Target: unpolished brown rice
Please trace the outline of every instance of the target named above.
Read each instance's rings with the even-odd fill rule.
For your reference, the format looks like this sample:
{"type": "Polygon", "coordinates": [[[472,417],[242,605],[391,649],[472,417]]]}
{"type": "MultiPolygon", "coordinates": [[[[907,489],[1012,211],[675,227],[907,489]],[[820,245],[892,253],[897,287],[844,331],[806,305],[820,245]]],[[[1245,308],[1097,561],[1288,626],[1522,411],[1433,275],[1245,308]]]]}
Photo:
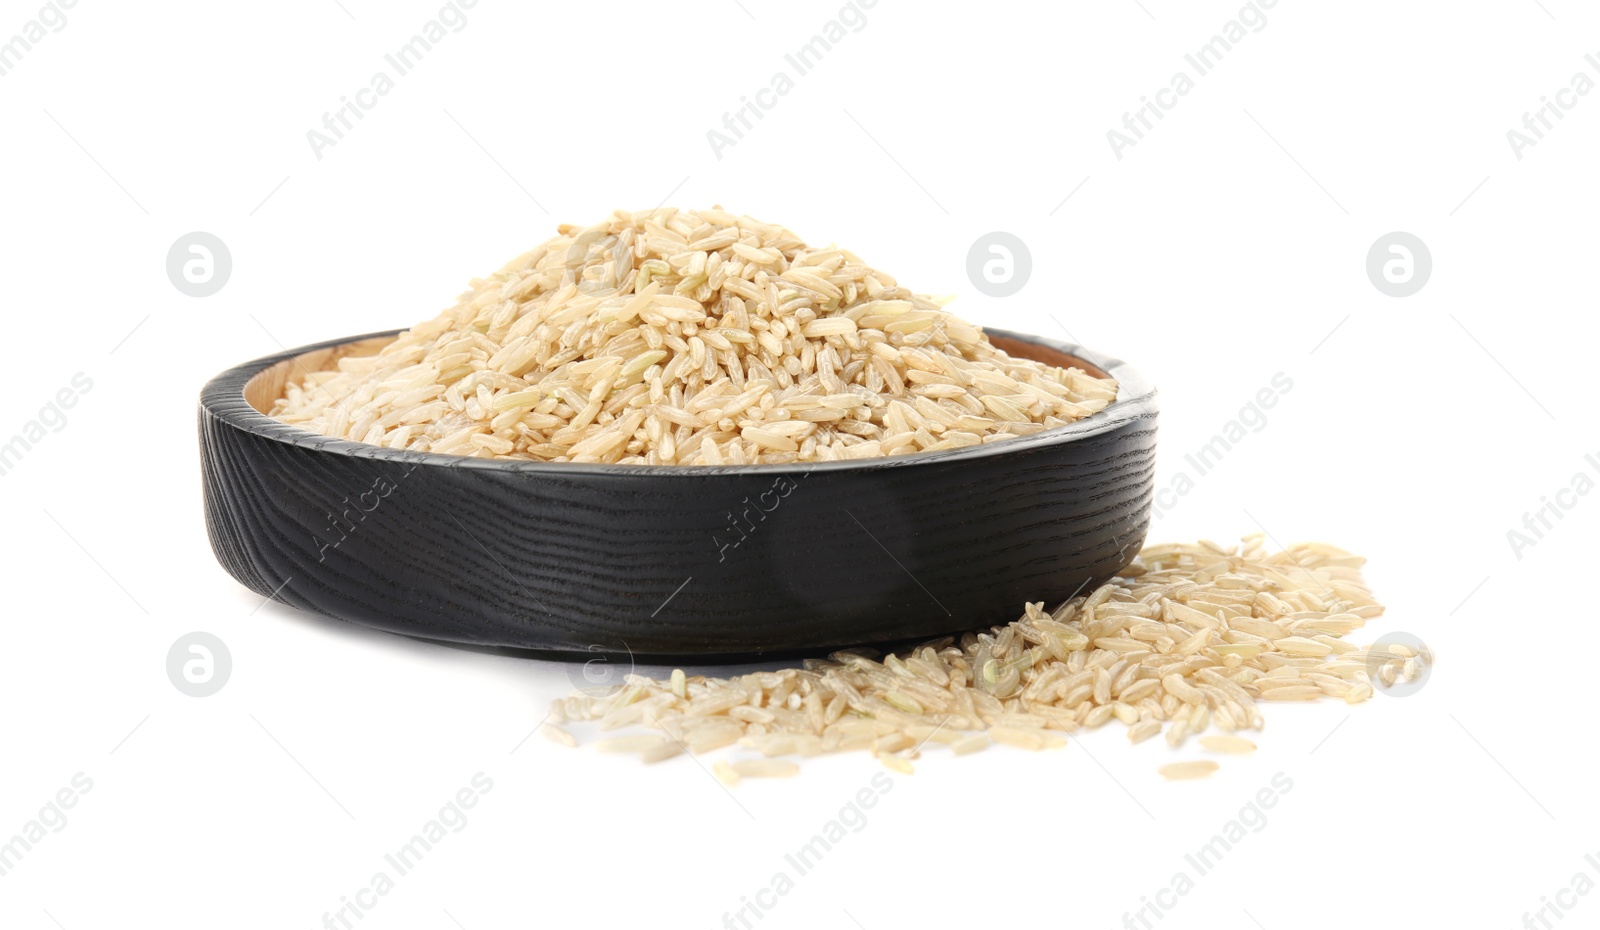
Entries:
{"type": "Polygon", "coordinates": [[[742,778],[782,778],[793,777],[799,773],[799,766],[790,761],[773,759],[746,759],[731,763],[733,770],[742,778]]]}
{"type": "MultiPolygon", "coordinates": [[[[880,659],[863,649],[847,650],[794,667],[718,679],[675,671],[665,682],[630,674],[623,685],[604,695],[576,692],[552,704],[552,720],[598,720],[602,731],[630,724],[653,727],[697,753],[734,745],[768,757],[858,750],[908,760],[925,748],[949,746],[957,756],[979,751],[992,741],[1032,750],[1064,745],[1063,733],[1100,726],[1114,719],[1127,725],[1130,741],[1139,742],[1163,731],[1174,749],[1213,728],[1225,735],[1202,737],[1202,745],[1214,751],[1248,752],[1255,744],[1231,733],[1263,727],[1261,701],[1337,699],[1353,704],[1370,698],[1375,668],[1404,681],[1415,677],[1433,654],[1398,646],[1364,649],[1341,638],[1384,611],[1360,578],[1361,557],[1314,542],[1268,554],[1261,534],[1251,534],[1236,548],[1209,542],[1150,546],[1116,579],[1046,612],[1042,603],[1028,603],[1022,617],[1006,626],[941,639],[880,659]]],[[[1216,763],[1204,762],[1179,771],[1196,771],[1216,763]]],[[[742,774],[735,765],[718,776],[742,774]]]]}
{"type": "Polygon", "coordinates": [[[1159,769],[1160,774],[1171,780],[1183,780],[1201,778],[1208,776],[1218,770],[1219,766],[1217,762],[1210,760],[1190,760],[1163,765],[1159,769]]]}
{"type": "Polygon", "coordinates": [[[1200,745],[1209,751],[1233,754],[1248,754],[1254,752],[1257,748],[1255,743],[1245,738],[1227,734],[1214,734],[1203,736],[1199,740],[1200,745]]]}
{"type": "Polygon", "coordinates": [[[539,727],[542,733],[553,742],[571,748],[578,746],[576,739],[571,732],[558,724],[546,723],[539,727]]]}
{"type": "Polygon", "coordinates": [[[563,462],[708,465],[842,460],[957,448],[1027,435],[1090,416],[1115,400],[1116,382],[1011,356],[992,345],[979,328],[943,310],[944,301],[914,293],[843,248],[813,248],[781,227],[716,209],[694,212],[666,208],[636,213],[617,212],[594,227],[560,226],[557,236],[479,280],[446,312],[403,333],[374,356],[342,358],[336,370],[308,372],[288,384],[271,415],[321,434],[395,448],[490,458],[563,462]]]}
{"type": "Polygon", "coordinates": [[[883,766],[891,771],[906,775],[914,774],[914,767],[911,761],[904,757],[890,753],[888,754],[879,754],[879,758],[883,766]]]}

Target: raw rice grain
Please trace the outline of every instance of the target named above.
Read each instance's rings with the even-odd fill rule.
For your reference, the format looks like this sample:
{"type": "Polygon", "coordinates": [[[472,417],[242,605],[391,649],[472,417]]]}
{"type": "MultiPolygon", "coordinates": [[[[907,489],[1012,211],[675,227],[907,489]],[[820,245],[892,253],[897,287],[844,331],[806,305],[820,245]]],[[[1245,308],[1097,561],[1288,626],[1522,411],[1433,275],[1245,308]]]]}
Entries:
{"type": "Polygon", "coordinates": [[[1218,770],[1219,766],[1217,762],[1210,760],[1192,760],[1183,762],[1171,763],[1162,766],[1157,770],[1162,776],[1170,780],[1186,780],[1206,777],[1218,770]]]}

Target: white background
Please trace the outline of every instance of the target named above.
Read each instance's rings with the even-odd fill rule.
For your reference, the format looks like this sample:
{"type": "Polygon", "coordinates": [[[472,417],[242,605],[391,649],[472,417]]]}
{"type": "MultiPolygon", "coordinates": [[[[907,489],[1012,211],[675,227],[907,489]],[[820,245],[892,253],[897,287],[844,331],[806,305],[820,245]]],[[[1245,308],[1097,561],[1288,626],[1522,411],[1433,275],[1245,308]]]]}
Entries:
{"type": "MultiPolygon", "coordinates": [[[[1156,521],[1151,540],[1231,539],[1263,527],[1277,540],[1320,539],[1363,553],[1388,614],[1360,635],[1406,630],[1428,640],[1440,662],[1426,689],[1407,699],[1271,708],[1259,751],[1200,783],[1163,783],[1154,770],[1176,756],[1159,740],[1131,748],[1116,725],[1039,756],[1000,747],[960,761],[931,752],[758,925],[765,928],[1015,925],[1118,927],[1280,771],[1294,782],[1265,822],[1165,914],[1161,927],[1516,926],[1583,873],[1600,882],[1592,770],[1593,572],[1600,494],[1585,495],[1537,545],[1514,552],[1506,534],[1600,456],[1592,389],[1599,93],[1584,97],[1519,161],[1505,135],[1600,54],[1600,14],[1574,0],[1466,4],[1282,1],[1120,161],[1105,136],[1241,9],[1233,0],[946,4],[883,0],[736,145],[715,155],[706,135],[840,11],[836,0],[526,4],[485,0],[320,160],[305,136],[438,12],[437,0],[128,4],[83,0],[0,80],[5,332],[0,441],[19,431],[79,371],[94,382],[66,420],[2,478],[7,600],[0,648],[0,841],[20,828],[81,771],[94,787],[0,882],[0,924],[8,928],[317,927],[479,771],[494,781],[471,815],[364,917],[362,928],[719,927],[880,769],[864,754],[809,761],[799,781],[747,783],[729,793],[686,757],[656,767],[525,737],[570,681],[567,666],[418,643],[266,604],[217,567],[204,534],[194,422],[197,391],[216,371],[284,347],[410,324],[444,309],[466,282],[570,223],[593,223],[619,207],[724,205],[845,246],[979,323],[1060,336],[1127,358],[1161,388],[1161,486],[1278,371],[1294,383],[1267,421],[1156,521]],[[965,278],[967,247],[993,229],[1024,238],[1034,275],[1016,297],[987,300],[965,278]],[[1369,245],[1394,229],[1418,234],[1432,250],[1433,277],[1411,298],[1380,295],[1363,270],[1369,245]],[[182,296],[164,272],[168,247],[195,229],[221,236],[233,254],[232,277],[215,297],[182,296]],[[232,651],[232,679],[212,698],[181,695],[164,670],[173,640],[195,629],[218,634],[232,651]]],[[[1600,894],[1563,894],[1567,927],[1600,923],[1600,894]]],[[[3,0],[0,43],[38,13],[39,0],[3,0]]]]}

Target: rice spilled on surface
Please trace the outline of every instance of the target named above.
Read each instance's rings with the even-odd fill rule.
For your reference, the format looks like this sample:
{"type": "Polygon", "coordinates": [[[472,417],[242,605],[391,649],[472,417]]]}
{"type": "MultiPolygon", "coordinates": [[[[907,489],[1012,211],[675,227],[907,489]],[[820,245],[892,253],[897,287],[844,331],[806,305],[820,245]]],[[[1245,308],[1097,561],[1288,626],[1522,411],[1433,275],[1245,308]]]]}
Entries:
{"type": "Polygon", "coordinates": [[[621,212],[590,228],[561,225],[556,236],[472,285],[450,310],[407,331],[373,357],[341,359],[336,370],[303,373],[274,405],[272,417],[319,433],[386,447],[491,458],[561,462],[710,465],[842,460],[951,449],[1028,435],[1090,416],[1115,400],[1116,382],[1008,355],[991,344],[979,328],[943,310],[943,301],[913,293],[843,248],[813,248],[782,227],[715,209],[695,212],[666,208],[637,213],[621,212]]]}
{"type": "MultiPolygon", "coordinates": [[[[1212,729],[1224,734],[1263,728],[1262,702],[1334,699],[1355,705],[1372,697],[1375,677],[1381,682],[1411,680],[1433,656],[1402,647],[1362,648],[1343,638],[1384,611],[1361,579],[1362,558],[1324,544],[1299,544],[1274,554],[1263,551],[1263,534],[1252,534],[1232,549],[1210,542],[1148,546],[1119,578],[1046,612],[1042,603],[1028,603],[1022,617],[1008,625],[939,640],[879,659],[867,650],[847,650],[791,668],[718,679],[675,670],[666,681],[630,674],[624,684],[603,695],[579,692],[552,702],[551,721],[598,721],[599,731],[651,727],[688,752],[702,754],[734,745],[770,757],[868,751],[902,774],[924,748],[949,747],[956,756],[980,751],[993,742],[1035,751],[1065,745],[1063,734],[1121,721],[1134,743],[1163,732],[1174,749],[1212,729]]],[[[1228,735],[1200,740],[1212,751],[1243,753],[1255,749],[1249,740],[1228,735]]],[[[1176,764],[1167,777],[1198,777],[1217,767],[1209,761],[1176,764]]]]}

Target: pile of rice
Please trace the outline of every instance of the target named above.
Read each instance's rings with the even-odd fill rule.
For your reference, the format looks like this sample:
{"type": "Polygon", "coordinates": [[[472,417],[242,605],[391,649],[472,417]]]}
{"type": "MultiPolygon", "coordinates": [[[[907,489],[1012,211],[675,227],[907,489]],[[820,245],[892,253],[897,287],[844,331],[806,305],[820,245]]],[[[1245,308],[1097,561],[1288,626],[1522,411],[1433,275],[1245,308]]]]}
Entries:
{"type": "MultiPolygon", "coordinates": [[[[1022,617],[1006,626],[937,641],[879,659],[867,650],[847,650],[797,667],[717,679],[676,671],[665,681],[634,675],[607,694],[574,693],[553,703],[544,734],[562,744],[577,745],[568,721],[597,721],[600,731],[642,726],[659,732],[601,739],[601,750],[638,752],[647,762],[736,745],[761,755],[744,761],[720,760],[713,769],[723,779],[794,774],[796,766],[775,756],[871,751],[891,769],[908,773],[922,747],[948,747],[960,756],[997,742],[1034,750],[1066,744],[1063,734],[1120,720],[1134,743],[1162,733],[1173,748],[1196,736],[1204,749],[1220,752],[1251,751],[1255,746],[1233,732],[1263,728],[1263,702],[1366,701],[1377,688],[1420,677],[1432,654],[1400,645],[1358,647],[1343,638],[1384,611],[1360,578],[1363,559],[1326,544],[1299,544],[1269,555],[1259,533],[1229,549],[1209,541],[1148,547],[1117,579],[1046,612],[1042,603],[1029,603],[1022,617]]],[[[1207,759],[1164,767],[1167,777],[1196,777],[1216,769],[1207,759]]]]}
{"type": "Polygon", "coordinates": [[[695,212],[666,208],[639,213],[620,212],[592,227],[561,226],[559,235],[479,280],[446,312],[405,332],[375,356],[340,360],[336,371],[305,372],[275,405],[272,416],[319,433],[381,446],[482,457],[560,462],[708,465],[842,460],[957,448],[1023,436],[1090,416],[1116,398],[1116,382],[1011,356],[992,345],[979,328],[941,309],[944,301],[914,294],[843,248],[812,249],[787,229],[716,209],[695,212]]]}

